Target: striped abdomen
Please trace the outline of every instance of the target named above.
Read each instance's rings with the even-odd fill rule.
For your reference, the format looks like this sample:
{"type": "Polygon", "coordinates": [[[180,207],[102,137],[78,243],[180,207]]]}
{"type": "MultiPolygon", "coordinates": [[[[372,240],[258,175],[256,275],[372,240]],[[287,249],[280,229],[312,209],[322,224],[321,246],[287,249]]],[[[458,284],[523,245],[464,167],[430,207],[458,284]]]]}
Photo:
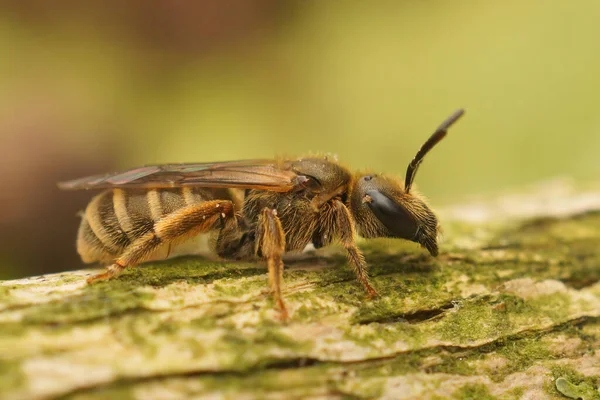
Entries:
{"type": "Polygon", "coordinates": [[[77,244],[77,250],[84,262],[110,262],[121,254],[126,247],[145,234],[153,230],[155,223],[164,217],[180,209],[209,200],[218,199],[229,200],[231,195],[225,190],[216,191],[211,189],[191,188],[185,188],[141,190],[121,189],[114,189],[103,192],[94,197],[85,210],[78,233],[77,244]]]}

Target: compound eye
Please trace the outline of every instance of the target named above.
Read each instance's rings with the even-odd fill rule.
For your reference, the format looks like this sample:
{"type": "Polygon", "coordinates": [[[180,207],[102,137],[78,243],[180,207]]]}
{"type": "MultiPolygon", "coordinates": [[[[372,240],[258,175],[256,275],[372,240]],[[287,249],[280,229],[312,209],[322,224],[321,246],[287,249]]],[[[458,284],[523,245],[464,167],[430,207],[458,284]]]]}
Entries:
{"type": "Polygon", "coordinates": [[[388,230],[393,236],[410,240],[413,240],[417,232],[418,227],[415,218],[411,215],[407,209],[392,199],[377,190],[370,190],[366,192],[367,200],[363,202],[366,203],[370,209],[377,218],[388,230]]]}

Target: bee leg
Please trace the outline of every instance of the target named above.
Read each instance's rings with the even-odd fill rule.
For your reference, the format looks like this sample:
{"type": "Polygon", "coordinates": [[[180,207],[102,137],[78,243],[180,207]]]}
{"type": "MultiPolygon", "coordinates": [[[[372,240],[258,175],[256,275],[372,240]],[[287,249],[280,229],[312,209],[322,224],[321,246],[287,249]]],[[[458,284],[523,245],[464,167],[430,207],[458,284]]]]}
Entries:
{"type": "Polygon", "coordinates": [[[120,274],[126,267],[116,262],[107,268],[105,272],[100,274],[95,275],[87,279],[87,284],[91,284],[98,281],[108,280],[120,274]]]}
{"type": "Polygon", "coordinates": [[[280,317],[283,321],[288,319],[288,313],[281,294],[281,287],[283,280],[283,265],[282,256],[285,251],[285,236],[279,219],[277,216],[276,210],[268,208],[264,208],[259,218],[257,229],[256,253],[260,252],[267,262],[269,277],[269,284],[272,291],[274,300],[280,312],[280,317]]]}
{"type": "Polygon", "coordinates": [[[226,200],[214,200],[188,206],[168,215],[156,222],[154,229],[132,242],[105,272],[89,278],[87,283],[109,279],[117,275],[128,266],[133,266],[147,260],[160,245],[169,244],[180,239],[216,229],[221,225],[226,223],[228,219],[235,218],[233,202],[226,200]]]}
{"type": "Polygon", "coordinates": [[[338,236],[341,243],[347,251],[347,255],[349,262],[355,273],[358,279],[362,284],[370,297],[375,297],[378,295],[376,291],[370,284],[367,269],[367,265],[363,255],[355,244],[355,230],[350,213],[346,206],[339,200],[333,200],[333,210],[336,215],[336,236],[338,236]]]}

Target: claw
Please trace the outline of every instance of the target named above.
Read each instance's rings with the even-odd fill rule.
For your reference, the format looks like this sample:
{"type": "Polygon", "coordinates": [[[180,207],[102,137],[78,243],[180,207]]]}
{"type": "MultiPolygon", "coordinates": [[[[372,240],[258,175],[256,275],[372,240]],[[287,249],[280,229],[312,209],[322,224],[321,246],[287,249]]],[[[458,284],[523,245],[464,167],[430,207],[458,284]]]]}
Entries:
{"type": "Polygon", "coordinates": [[[279,312],[278,319],[284,322],[290,321],[289,320],[289,314],[285,305],[283,301],[279,299],[278,304],[279,312]]]}
{"type": "Polygon", "coordinates": [[[366,284],[365,288],[367,291],[368,296],[372,299],[377,297],[379,296],[376,290],[368,284],[366,284]]]}
{"type": "Polygon", "coordinates": [[[88,284],[91,284],[100,281],[108,280],[118,275],[125,267],[117,263],[110,265],[105,272],[90,277],[86,280],[88,284]]]}

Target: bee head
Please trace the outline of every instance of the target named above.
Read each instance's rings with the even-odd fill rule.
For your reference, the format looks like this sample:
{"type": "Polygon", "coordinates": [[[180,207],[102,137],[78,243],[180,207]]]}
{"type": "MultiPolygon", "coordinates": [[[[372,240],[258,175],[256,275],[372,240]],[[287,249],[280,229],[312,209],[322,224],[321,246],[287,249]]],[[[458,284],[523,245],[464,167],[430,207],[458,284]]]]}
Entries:
{"type": "Polygon", "coordinates": [[[465,113],[461,108],[444,121],[422,146],[408,166],[404,184],[394,178],[373,174],[360,175],[355,179],[351,193],[350,204],[356,223],[359,234],[365,238],[386,237],[401,238],[418,243],[429,251],[432,256],[437,256],[438,252],[437,238],[439,226],[437,217],[425,202],[420,195],[411,191],[412,186],[417,170],[425,155],[446,136],[448,128],[465,113]]]}
{"type": "Polygon", "coordinates": [[[399,238],[415,242],[427,249],[432,256],[437,256],[438,252],[437,238],[438,234],[438,219],[434,213],[420,196],[414,193],[407,193],[401,183],[390,177],[372,174],[362,176],[355,182],[355,186],[352,192],[351,205],[359,234],[366,238],[384,237],[399,238]]]}

